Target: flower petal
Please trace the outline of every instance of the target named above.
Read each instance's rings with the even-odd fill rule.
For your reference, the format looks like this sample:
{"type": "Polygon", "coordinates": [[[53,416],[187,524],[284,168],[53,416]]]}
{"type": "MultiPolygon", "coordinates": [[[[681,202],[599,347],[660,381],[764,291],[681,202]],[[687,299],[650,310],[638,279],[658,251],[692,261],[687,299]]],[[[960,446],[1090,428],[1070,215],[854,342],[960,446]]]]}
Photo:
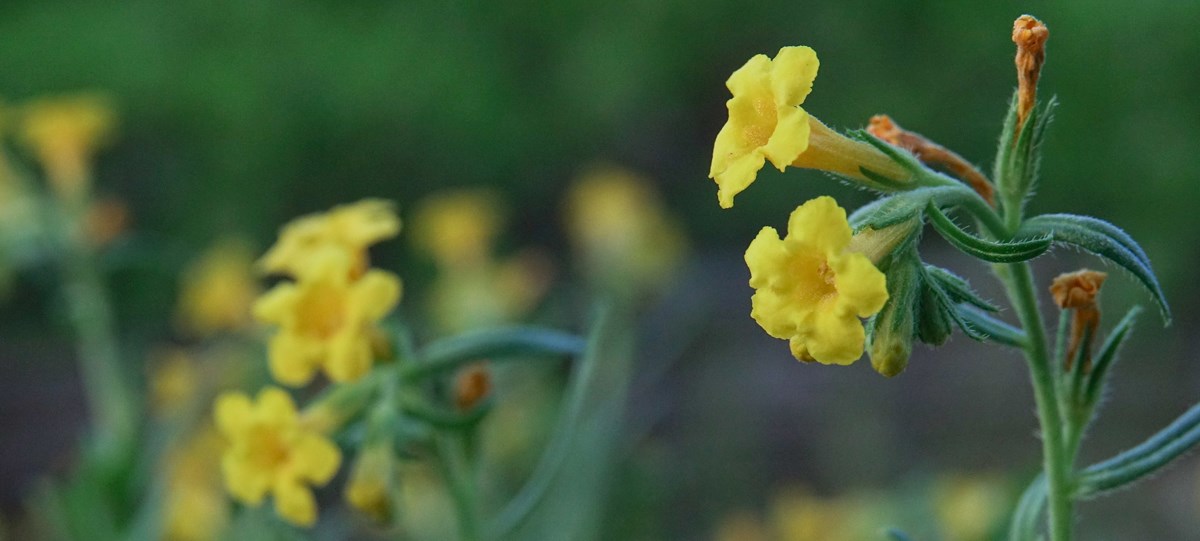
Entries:
{"type": "Polygon", "coordinates": [[[726,83],[727,87],[734,96],[746,94],[767,86],[770,77],[771,61],[768,57],[762,54],[757,54],[751,58],[740,68],[731,74],[726,83]]]}
{"type": "Polygon", "coordinates": [[[852,231],[848,223],[845,210],[838,206],[835,200],[828,196],[821,196],[808,201],[792,212],[788,224],[788,236],[785,242],[799,246],[810,246],[828,255],[838,254],[848,246],[852,236],[852,231]]]}
{"type": "Polygon", "coordinates": [[[787,106],[779,108],[776,126],[767,143],[762,149],[763,154],[781,171],[793,163],[807,149],[810,132],[807,112],[798,107],[787,106]]]}
{"type": "Polygon", "coordinates": [[[729,208],[733,206],[734,196],[743,191],[756,179],[757,172],[762,168],[766,159],[760,151],[756,150],[730,160],[726,169],[713,177],[719,187],[718,196],[719,203],[722,208],[729,208]]]}
{"type": "Polygon", "coordinates": [[[859,317],[868,317],[880,311],[888,298],[885,275],[874,266],[866,256],[858,253],[847,253],[830,261],[836,275],[837,299],[837,312],[844,314],[853,314],[859,317]]]}
{"type": "Polygon", "coordinates": [[[378,270],[370,270],[352,286],[351,292],[353,308],[361,318],[361,322],[376,322],[393,309],[401,297],[402,289],[402,282],[397,276],[389,272],[378,270]]]}
{"type": "Polygon", "coordinates": [[[246,394],[239,392],[226,392],[217,397],[214,409],[214,416],[216,425],[221,433],[228,438],[233,438],[244,430],[253,417],[253,407],[250,399],[246,394]]]}
{"type": "Polygon", "coordinates": [[[280,283],[264,294],[254,303],[253,310],[254,317],[261,322],[282,325],[286,325],[293,317],[295,305],[299,298],[299,290],[294,283],[280,283]]]}
{"type": "Polygon", "coordinates": [[[814,318],[805,343],[809,352],[815,360],[824,364],[850,365],[863,355],[865,339],[865,331],[860,321],[853,316],[840,316],[831,312],[819,312],[814,318]]]}
{"type": "Polygon", "coordinates": [[[258,393],[255,414],[258,421],[270,427],[283,427],[295,424],[298,418],[296,407],[290,395],[285,391],[277,387],[265,387],[258,393]]]}
{"type": "Polygon", "coordinates": [[[373,358],[370,345],[370,340],[361,327],[349,328],[330,342],[324,364],[325,372],[332,381],[341,383],[355,381],[363,377],[370,370],[373,358]]]}
{"type": "Polygon", "coordinates": [[[281,479],[275,483],[272,493],[277,514],[294,525],[305,527],[312,526],[317,520],[317,505],[311,490],[295,480],[281,479]]]}
{"type": "Polygon", "coordinates": [[[260,505],[271,485],[271,472],[259,468],[248,462],[243,458],[227,451],[221,460],[221,468],[226,489],[236,500],[249,505],[260,505]]]}
{"type": "Polygon", "coordinates": [[[290,475],[298,479],[311,482],[317,485],[323,485],[331,480],[336,473],[341,463],[341,453],[337,446],[324,437],[314,433],[305,433],[295,441],[289,455],[289,462],[286,467],[290,475]]]}
{"type": "Polygon", "coordinates": [[[783,47],[772,61],[770,76],[772,90],[780,107],[789,107],[802,104],[811,90],[819,68],[819,61],[814,50],[805,46],[783,47]]]}
{"type": "Polygon", "coordinates": [[[272,377],[281,384],[296,387],[307,384],[315,375],[318,364],[315,359],[324,348],[290,332],[282,331],[272,337],[269,343],[269,366],[272,377]]]}

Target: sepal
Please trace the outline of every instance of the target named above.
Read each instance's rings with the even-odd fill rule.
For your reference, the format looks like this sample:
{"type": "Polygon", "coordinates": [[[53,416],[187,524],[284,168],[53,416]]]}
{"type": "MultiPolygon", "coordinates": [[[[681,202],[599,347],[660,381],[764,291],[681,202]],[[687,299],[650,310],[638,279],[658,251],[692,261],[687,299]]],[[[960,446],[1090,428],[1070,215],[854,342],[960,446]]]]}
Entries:
{"type": "Polygon", "coordinates": [[[1000,138],[994,174],[1001,201],[1006,208],[1006,212],[1019,212],[1025,201],[1036,185],[1041,158],[1040,147],[1058,102],[1053,98],[1046,102],[1036,104],[1030,111],[1024,123],[1018,128],[1017,123],[1017,99],[1014,95],[1000,138]]]}

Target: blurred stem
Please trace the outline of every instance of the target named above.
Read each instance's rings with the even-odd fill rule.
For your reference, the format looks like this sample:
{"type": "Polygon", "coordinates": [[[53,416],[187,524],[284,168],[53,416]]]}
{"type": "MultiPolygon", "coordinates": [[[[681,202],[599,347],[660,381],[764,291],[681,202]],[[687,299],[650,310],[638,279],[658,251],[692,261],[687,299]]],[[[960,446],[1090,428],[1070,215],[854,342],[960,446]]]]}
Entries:
{"type": "Polygon", "coordinates": [[[446,431],[436,437],[436,444],[443,474],[450,489],[457,513],[460,539],[464,541],[478,541],[482,538],[476,489],[473,476],[474,470],[467,457],[467,445],[466,434],[462,431],[446,431]]]}
{"type": "Polygon", "coordinates": [[[1050,541],[1067,541],[1071,539],[1072,522],[1072,503],[1071,470],[1073,461],[1069,455],[1064,440],[1063,419],[1058,408],[1054,375],[1048,356],[1045,332],[1029,263],[1020,263],[1000,267],[1008,295],[1025,330],[1028,340],[1025,352],[1031,375],[1043,443],[1043,469],[1047,480],[1048,492],[1050,541]]]}
{"type": "Polygon", "coordinates": [[[93,421],[93,435],[102,451],[113,451],[131,443],[135,433],[135,406],[133,393],[122,373],[111,306],[93,250],[82,230],[90,198],[83,194],[68,200],[57,198],[43,206],[45,218],[63,257],[63,292],[76,335],[76,343],[84,389],[93,421]]]}

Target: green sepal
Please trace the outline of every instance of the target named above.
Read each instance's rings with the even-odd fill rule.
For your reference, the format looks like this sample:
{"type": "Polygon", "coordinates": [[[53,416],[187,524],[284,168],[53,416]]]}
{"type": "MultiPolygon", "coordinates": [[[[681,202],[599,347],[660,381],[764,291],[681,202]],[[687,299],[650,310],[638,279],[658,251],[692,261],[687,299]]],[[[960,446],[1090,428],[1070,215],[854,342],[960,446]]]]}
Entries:
{"type": "Polygon", "coordinates": [[[1053,111],[1057,106],[1057,101],[1053,98],[1046,102],[1040,102],[1035,104],[1018,132],[1017,127],[1017,97],[1014,95],[1002,130],[993,177],[996,181],[1002,203],[1006,208],[1006,212],[1020,212],[1026,199],[1036,186],[1041,158],[1041,146],[1048,126],[1053,116],[1053,111]]]}
{"type": "Polygon", "coordinates": [[[973,338],[980,341],[989,341],[1018,348],[1025,348],[1027,339],[1024,332],[1017,328],[995,318],[980,310],[969,305],[960,304],[955,307],[955,313],[960,325],[965,324],[964,333],[973,338]]]}
{"type": "Polygon", "coordinates": [[[948,302],[948,297],[943,293],[935,282],[923,278],[919,302],[917,306],[918,314],[917,337],[921,342],[935,346],[944,344],[949,338],[953,330],[953,319],[950,312],[953,308],[948,302]]]}
{"type": "Polygon", "coordinates": [[[931,265],[925,265],[926,277],[938,284],[952,300],[958,303],[966,303],[988,312],[998,312],[1000,308],[983,299],[973,290],[965,279],[945,269],[931,265]]]}
{"type": "Polygon", "coordinates": [[[945,187],[934,187],[932,188],[920,188],[880,198],[859,208],[849,215],[848,220],[852,228],[856,233],[868,228],[879,230],[908,220],[920,217],[925,207],[932,199],[941,194],[950,190],[945,187]]]}
{"type": "Polygon", "coordinates": [[[932,202],[927,205],[926,211],[932,225],[949,243],[968,255],[993,263],[1016,263],[1030,260],[1046,252],[1052,243],[1049,235],[1029,235],[1025,238],[1003,242],[987,240],[976,236],[962,229],[943,213],[937,205],[932,202]]]}
{"type": "Polygon", "coordinates": [[[873,368],[884,377],[895,377],[907,367],[915,331],[914,311],[919,302],[917,296],[921,288],[921,266],[914,250],[909,249],[895,255],[887,270],[888,299],[881,311],[867,322],[867,349],[873,368]]]}
{"type": "Polygon", "coordinates": [[[1106,340],[1098,351],[1083,392],[1084,401],[1089,404],[1094,404],[1104,384],[1108,371],[1115,362],[1118,350],[1128,335],[1141,311],[1141,307],[1134,305],[1110,332],[1106,340]]]}
{"type": "Polygon", "coordinates": [[[1147,256],[1140,246],[1126,233],[1114,225],[1093,217],[1065,214],[1039,215],[1028,220],[1022,225],[1019,234],[1030,235],[1050,235],[1054,241],[1073,245],[1109,260],[1127,270],[1146,288],[1158,305],[1164,322],[1169,325],[1171,318],[1171,313],[1163,292],[1147,256]]]}

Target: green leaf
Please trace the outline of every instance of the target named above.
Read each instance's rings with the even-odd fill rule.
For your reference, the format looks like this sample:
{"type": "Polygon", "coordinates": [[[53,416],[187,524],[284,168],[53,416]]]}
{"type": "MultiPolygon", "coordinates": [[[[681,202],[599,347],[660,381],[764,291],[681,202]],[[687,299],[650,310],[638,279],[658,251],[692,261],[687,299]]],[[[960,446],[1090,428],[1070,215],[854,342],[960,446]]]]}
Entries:
{"type": "Polygon", "coordinates": [[[545,328],[517,326],[476,331],[430,343],[419,355],[417,359],[401,371],[402,377],[410,381],[431,375],[454,370],[463,364],[483,359],[497,361],[519,357],[556,357],[580,355],[584,351],[585,341],[575,335],[545,328]]]}
{"type": "Polygon", "coordinates": [[[961,304],[955,307],[956,319],[961,325],[965,324],[964,331],[968,336],[981,341],[988,341],[1019,348],[1025,348],[1027,341],[1025,333],[1019,329],[995,318],[971,306],[961,304]]]}
{"type": "Polygon", "coordinates": [[[1028,220],[1020,228],[1020,234],[1029,235],[1050,235],[1054,241],[1073,245],[1105,258],[1127,270],[1146,288],[1158,305],[1165,323],[1169,324],[1171,319],[1170,310],[1160,285],[1145,253],[1137,243],[1123,231],[1109,223],[1093,217],[1064,214],[1040,215],[1028,220]]]}
{"type": "Polygon", "coordinates": [[[988,312],[998,312],[999,308],[982,298],[973,290],[965,279],[946,269],[931,265],[925,265],[926,276],[937,283],[955,303],[966,303],[988,312]]]}
{"type": "Polygon", "coordinates": [[[1051,243],[1050,235],[1030,235],[1026,238],[1004,242],[1000,242],[982,239],[962,229],[941,211],[936,204],[931,203],[927,207],[927,213],[934,228],[951,244],[968,255],[993,263],[1013,263],[1026,261],[1034,258],[1047,251],[1051,243]]]}
{"type": "Polygon", "coordinates": [[[1040,165],[1041,145],[1057,104],[1056,100],[1052,98],[1047,102],[1035,104],[1019,131],[1016,125],[1017,115],[1017,100],[1014,94],[1002,132],[998,150],[994,176],[1003,204],[1009,208],[1008,212],[1019,212],[1029,194],[1033,191],[1037,181],[1040,165]]]}
{"type": "Polygon", "coordinates": [[[916,309],[918,313],[917,322],[917,338],[925,343],[936,346],[943,344],[947,341],[953,330],[952,324],[953,320],[950,313],[953,308],[948,296],[943,293],[937,283],[925,277],[921,283],[920,297],[916,309]]]}
{"type": "Polygon", "coordinates": [[[1200,404],[1194,406],[1165,428],[1154,435],[1143,443],[1108,460],[1089,467],[1083,471],[1077,485],[1077,497],[1082,498],[1092,497],[1122,487],[1158,470],[1183,454],[1200,442],[1200,404]]]}
{"type": "Polygon", "coordinates": [[[849,216],[849,221],[854,231],[858,232],[867,228],[880,229],[919,217],[930,201],[943,198],[952,194],[957,190],[953,187],[927,187],[899,193],[881,198],[859,208],[849,216]]]}
{"type": "Polygon", "coordinates": [[[1031,483],[1022,495],[1013,514],[1010,524],[1008,541],[1032,541],[1038,538],[1037,533],[1039,521],[1048,499],[1047,484],[1044,474],[1039,474],[1031,483]]]}
{"type": "Polygon", "coordinates": [[[1140,306],[1133,306],[1110,333],[1105,342],[1099,349],[1095,359],[1094,365],[1086,385],[1083,396],[1087,404],[1091,404],[1095,402],[1103,386],[1107,373],[1116,360],[1117,353],[1134,324],[1141,311],[1140,306]]]}

